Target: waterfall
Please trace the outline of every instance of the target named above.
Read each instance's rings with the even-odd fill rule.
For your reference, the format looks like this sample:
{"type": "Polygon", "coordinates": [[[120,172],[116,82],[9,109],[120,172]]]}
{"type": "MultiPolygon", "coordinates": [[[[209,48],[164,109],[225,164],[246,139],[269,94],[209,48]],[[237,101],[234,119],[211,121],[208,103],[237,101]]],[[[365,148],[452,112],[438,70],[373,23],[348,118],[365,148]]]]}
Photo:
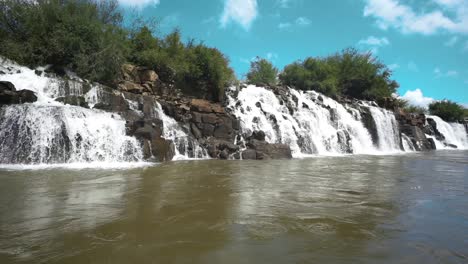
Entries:
{"type": "Polygon", "coordinates": [[[448,149],[452,148],[447,144],[455,145],[459,149],[468,149],[468,133],[465,128],[463,124],[455,123],[448,123],[443,120],[440,117],[431,115],[426,117],[435,120],[437,126],[437,130],[445,137],[445,140],[439,140],[434,137],[433,138],[436,144],[437,149],[448,149]]]}
{"type": "Polygon", "coordinates": [[[62,104],[54,99],[63,96],[72,95],[83,96],[88,99],[91,105],[97,103],[96,87],[84,95],[83,82],[78,79],[61,79],[53,77],[47,77],[36,74],[34,70],[14,64],[5,60],[0,66],[0,70],[6,73],[1,76],[1,80],[13,82],[17,90],[27,89],[34,91],[39,100],[33,104],[11,105],[2,107],[0,111],[0,163],[7,164],[17,163],[30,164],[86,163],[93,162],[108,163],[141,161],[143,157],[140,144],[135,138],[126,136],[125,120],[115,113],[110,113],[95,109],[90,109],[62,104]]]}
{"type": "Polygon", "coordinates": [[[398,124],[393,113],[387,110],[374,106],[368,105],[369,109],[371,113],[376,126],[376,128],[378,135],[378,146],[380,151],[388,153],[400,151],[400,138],[398,124]]]}
{"type": "Polygon", "coordinates": [[[241,127],[244,134],[249,135],[256,130],[263,130],[266,135],[266,140],[271,143],[281,143],[290,145],[295,157],[313,154],[326,155],[331,155],[352,153],[357,154],[372,154],[386,152],[400,152],[398,127],[394,115],[383,109],[370,107],[373,116],[378,126],[379,136],[382,140],[377,149],[373,144],[370,134],[363,124],[361,115],[359,110],[350,105],[342,105],[334,100],[313,91],[306,92],[290,89],[277,96],[273,91],[260,87],[250,85],[238,92],[237,96],[232,95],[236,92],[231,87],[231,93],[228,97],[228,107],[241,122],[241,127]]]}
{"type": "Polygon", "coordinates": [[[416,148],[411,140],[406,134],[402,133],[401,135],[403,147],[403,150],[408,152],[412,152],[416,151],[416,148]]]}
{"type": "Polygon", "coordinates": [[[202,148],[198,142],[187,134],[181,127],[176,120],[169,116],[165,114],[160,104],[156,103],[155,111],[158,118],[163,121],[163,136],[165,139],[172,140],[175,146],[175,153],[174,160],[201,159],[205,159],[209,158],[206,150],[202,148]]]}

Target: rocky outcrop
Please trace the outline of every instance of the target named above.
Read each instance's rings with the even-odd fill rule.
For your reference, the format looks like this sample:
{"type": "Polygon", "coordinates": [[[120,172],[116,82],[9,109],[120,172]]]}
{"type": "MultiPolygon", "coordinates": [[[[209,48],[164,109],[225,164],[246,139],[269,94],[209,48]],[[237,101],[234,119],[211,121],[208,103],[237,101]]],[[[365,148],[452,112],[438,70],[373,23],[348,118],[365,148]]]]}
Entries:
{"type": "Polygon", "coordinates": [[[413,144],[417,151],[425,151],[432,150],[436,149],[435,143],[433,139],[426,137],[427,132],[426,117],[424,114],[417,114],[407,113],[400,109],[396,109],[395,116],[399,124],[400,131],[410,138],[413,144]]]}
{"type": "Polygon", "coordinates": [[[10,82],[4,81],[0,81],[0,105],[17,104],[28,103],[32,103],[37,101],[37,97],[33,91],[27,90],[23,90],[17,91],[13,84],[10,82]]]}

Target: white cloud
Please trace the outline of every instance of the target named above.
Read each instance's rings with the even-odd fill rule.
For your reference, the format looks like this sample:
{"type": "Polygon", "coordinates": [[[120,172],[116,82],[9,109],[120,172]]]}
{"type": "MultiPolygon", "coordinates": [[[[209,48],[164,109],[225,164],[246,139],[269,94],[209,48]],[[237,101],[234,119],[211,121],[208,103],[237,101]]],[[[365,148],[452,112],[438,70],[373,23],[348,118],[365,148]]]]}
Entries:
{"type": "Polygon", "coordinates": [[[306,26],[310,24],[311,24],[311,22],[308,18],[304,17],[298,17],[295,21],[296,25],[302,26],[306,26]]]}
{"type": "Polygon", "coordinates": [[[379,38],[373,36],[369,36],[368,38],[360,40],[358,44],[360,45],[377,46],[382,47],[390,44],[389,40],[385,37],[379,38]]]}
{"type": "Polygon", "coordinates": [[[453,33],[459,33],[468,34],[468,1],[462,0],[434,0],[438,8],[428,12],[416,12],[410,5],[401,4],[399,0],[365,0],[366,4],[364,11],[364,16],[369,17],[374,17],[378,26],[382,29],[395,28],[405,33],[420,33],[425,35],[429,35],[441,31],[445,31],[453,33]]]}
{"type": "Polygon", "coordinates": [[[400,65],[395,63],[393,64],[388,65],[388,68],[391,70],[395,70],[401,67],[400,66],[400,65]]]}
{"type": "Polygon", "coordinates": [[[278,26],[279,29],[286,29],[291,27],[293,25],[290,23],[280,23],[278,26]]]}
{"type": "Polygon", "coordinates": [[[281,8],[287,8],[291,7],[291,2],[292,4],[293,0],[277,0],[277,5],[281,8]]]}
{"type": "Polygon", "coordinates": [[[311,24],[312,22],[311,20],[305,17],[299,17],[292,22],[288,22],[280,23],[278,26],[279,29],[290,29],[293,25],[298,26],[305,27],[311,24]]]}
{"type": "Polygon", "coordinates": [[[266,58],[270,61],[275,61],[279,57],[277,53],[272,52],[268,52],[266,55],[266,58]]]}
{"type": "Polygon", "coordinates": [[[456,36],[454,36],[444,43],[445,46],[449,47],[453,47],[458,41],[458,37],[456,36]]]}
{"type": "Polygon", "coordinates": [[[253,21],[255,20],[258,15],[257,4],[257,0],[225,0],[224,9],[223,13],[220,20],[221,26],[224,27],[231,21],[240,24],[245,30],[249,30],[253,21]]]}
{"type": "Polygon", "coordinates": [[[160,0],[118,0],[119,3],[125,6],[129,6],[141,8],[147,5],[158,5],[160,2],[160,0]]]}
{"type": "Polygon", "coordinates": [[[405,93],[401,98],[406,100],[412,105],[423,107],[426,107],[426,109],[428,105],[434,101],[434,99],[429,97],[425,97],[422,92],[421,89],[418,88],[412,91],[410,90],[405,93]]]}
{"type": "Polygon", "coordinates": [[[443,72],[439,69],[441,68],[436,67],[433,72],[434,72],[435,78],[450,77],[454,77],[458,75],[458,72],[454,70],[449,70],[445,72],[443,72]]]}

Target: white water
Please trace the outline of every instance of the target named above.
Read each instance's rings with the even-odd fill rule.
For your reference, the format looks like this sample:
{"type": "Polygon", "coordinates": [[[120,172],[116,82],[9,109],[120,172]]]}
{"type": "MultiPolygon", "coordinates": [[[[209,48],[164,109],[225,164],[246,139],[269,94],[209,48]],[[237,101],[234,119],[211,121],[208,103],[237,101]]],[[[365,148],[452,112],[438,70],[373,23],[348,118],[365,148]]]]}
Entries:
{"type": "Polygon", "coordinates": [[[441,119],[440,117],[431,115],[426,118],[431,118],[435,121],[437,125],[437,130],[444,135],[445,139],[444,141],[440,141],[433,137],[436,144],[437,149],[452,149],[449,147],[445,144],[451,144],[455,145],[460,149],[468,149],[468,137],[467,132],[463,124],[453,123],[448,123],[441,119]]]}
{"type": "MultiPolygon", "coordinates": [[[[58,97],[69,95],[83,95],[83,88],[80,80],[63,80],[36,75],[34,70],[19,66],[11,62],[5,61],[0,64],[0,69],[8,74],[1,75],[1,80],[13,82],[17,90],[27,89],[34,91],[38,99],[37,103],[6,106],[0,110],[0,163],[7,164],[17,163],[38,164],[101,164],[99,165],[133,162],[141,162],[143,157],[140,143],[134,138],[125,135],[125,121],[119,115],[98,110],[66,105],[54,100],[58,97]]],[[[95,104],[98,96],[93,96],[97,89],[91,89],[90,93],[84,96],[89,99],[94,98],[90,103],[95,104]]]]}
{"type": "Polygon", "coordinates": [[[314,154],[325,155],[337,155],[349,153],[362,154],[395,153],[400,151],[399,140],[395,118],[389,111],[374,107],[371,111],[379,129],[379,138],[383,139],[378,148],[373,145],[371,137],[369,133],[362,123],[359,111],[349,106],[344,106],[329,98],[312,91],[306,92],[289,89],[286,101],[280,100],[271,90],[251,85],[239,91],[237,98],[229,97],[229,107],[240,120],[243,133],[249,135],[256,130],[263,130],[266,135],[266,140],[271,143],[281,143],[290,145],[295,157],[314,154]],[[318,99],[319,95],[323,98],[323,103],[318,99]]]}
{"type": "Polygon", "coordinates": [[[176,120],[171,117],[167,116],[164,112],[160,104],[157,102],[155,111],[157,116],[163,121],[163,137],[168,140],[172,140],[175,145],[175,153],[174,160],[202,159],[207,159],[209,157],[205,149],[202,148],[197,141],[189,136],[180,126],[176,120]]]}

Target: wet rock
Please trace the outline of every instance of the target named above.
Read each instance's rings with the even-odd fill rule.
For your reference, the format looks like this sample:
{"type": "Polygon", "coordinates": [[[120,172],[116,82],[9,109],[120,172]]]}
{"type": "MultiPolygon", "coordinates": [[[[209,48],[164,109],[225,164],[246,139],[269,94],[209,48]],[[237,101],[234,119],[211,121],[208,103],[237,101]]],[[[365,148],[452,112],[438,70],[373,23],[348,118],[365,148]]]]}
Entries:
{"type": "Polygon", "coordinates": [[[151,141],[151,147],[153,156],[155,157],[157,161],[163,162],[164,161],[168,161],[172,160],[175,154],[175,147],[172,141],[164,139],[164,138],[159,137],[152,140],[151,141]]]}
{"type": "Polygon", "coordinates": [[[264,131],[258,130],[260,131],[254,131],[252,134],[251,138],[261,141],[265,141],[265,138],[266,136],[264,131]]]}
{"type": "Polygon", "coordinates": [[[247,160],[256,160],[257,158],[256,153],[258,153],[254,150],[252,149],[248,149],[246,150],[241,153],[242,159],[247,160]]]}
{"type": "Polygon", "coordinates": [[[204,112],[208,113],[212,112],[212,109],[211,104],[209,101],[202,99],[192,99],[191,102],[191,110],[197,111],[200,112],[204,112]]]}
{"type": "Polygon", "coordinates": [[[0,81],[0,105],[13,104],[32,103],[36,101],[37,101],[37,97],[33,91],[28,90],[24,90],[16,91],[16,89],[14,85],[10,82],[4,81],[0,81]]]}
{"type": "Polygon", "coordinates": [[[60,97],[54,100],[64,104],[73,105],[82,107],[87,108],[89,108],[88,103],[87,103],[85,98],[81,96],[66,96],[64,97],[60,97]]]}

